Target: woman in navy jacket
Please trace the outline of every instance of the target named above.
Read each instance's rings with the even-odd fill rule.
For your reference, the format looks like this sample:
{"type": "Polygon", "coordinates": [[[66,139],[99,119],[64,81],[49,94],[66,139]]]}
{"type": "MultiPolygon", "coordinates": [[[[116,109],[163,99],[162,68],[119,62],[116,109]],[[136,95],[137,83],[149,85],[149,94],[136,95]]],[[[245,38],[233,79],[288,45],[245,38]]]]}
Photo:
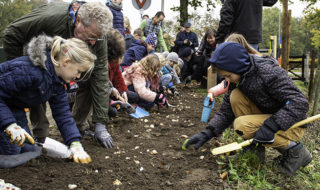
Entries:
{"type": "Polygon", "coordinates": [[[70,146],[73,158],[75,162],[87,163],[91,162],[90,156],[85,152],[80,143],[81,136],[71,115],[64,84],[79,78],[81,73],[86,72],[86,74],[90,73],[94,65],[95,56],[89,50],[85,42],[74,38],[66,40],[60,37],[50,38],[44,35],[42,35],[32,39],[28,45],[27,52],[28,56],[23,56],[0,64],[0,155],[14,155],[34,150],[34,141],[30,134],[24,108],[30,108],[49,101],[53,116],[61,133],[65,143],[70,146]]]}

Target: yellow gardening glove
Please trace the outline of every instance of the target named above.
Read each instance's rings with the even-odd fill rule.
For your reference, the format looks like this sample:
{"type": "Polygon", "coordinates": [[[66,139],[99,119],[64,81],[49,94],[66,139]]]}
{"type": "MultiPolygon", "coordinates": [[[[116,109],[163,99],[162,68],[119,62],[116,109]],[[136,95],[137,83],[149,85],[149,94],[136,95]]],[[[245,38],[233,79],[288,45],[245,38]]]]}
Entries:
{"type": "Polygon", "coordinates": [[[34,144],[34,139],[23,129],[15,123],[13,123],[6,128],[5,132],[9,135],[10,135],[10,142],[18,145],[19,146],[24,146],[24,144],[27,140],[30,144],[34,144]]]}
{"type": "Polygon", "coordinates": [[[92,161],[90,156],[85,152],[80,142],[79,141],[75,141],[73,142],[72,142],[70,146],[70,150],[72,153],[71,158],[73,158],[74,162],[79,163],[79,162],[85,164],[90,163],[92,161]]]}

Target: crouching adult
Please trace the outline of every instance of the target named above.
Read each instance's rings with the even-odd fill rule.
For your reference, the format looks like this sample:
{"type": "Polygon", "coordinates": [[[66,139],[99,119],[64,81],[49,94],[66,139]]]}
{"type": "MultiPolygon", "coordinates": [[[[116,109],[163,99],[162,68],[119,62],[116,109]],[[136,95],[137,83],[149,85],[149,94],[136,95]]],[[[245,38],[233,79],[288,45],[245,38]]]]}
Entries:
{"type": "Polygon", "coordinates": [[[253,55],[249,55],[246,49],[238,43],[230,42],[225,42],[216,49],[209,61],[218,68],[218,73],[231,83],[219,111],[214,116],[202,132],[191,137],[185,146],[187,147],[193,143],[197,149],[213,137],[219,136],[232,122],[236,133],[245,139],[254,139],[250,149],[256,149],[260,159],[264,159],[265,147],[271,147],[277,149],[282,155],[278,164],[280,170],[283,174],[291,176],[302,166],[308,165],[312,159],[310,152],[298,141],[303,136],[305,127],[290,129],[293,124],[305,118],[308,110],[308,101],[299,89],[297,88],[284,69],[280,68],[274,59],[267,58],[263,58],[253,55]]]}
{"type": "Polygon", "coordinates": [[[60,37],[50,38],[43,35],[38,37],[33,38],[28,45],[27,52],[28,56],[23,56],[0,64],[0,155],[15,155],[33,151],[35,150],[34,141],[29,130],[24,108],[32,108],[48,101],[51,107],[52,113],[66,145],[70,146],[74,162],[87,163],[91,162],[91,158],[84,150],[80,142],[81,136],[78,130],[75,122],[71,115],[64,84],[79,78],[82,72],[86,76],[93,70],[95,57],[90,51],[87,44],[81,40],[74,38],[66,40],[60,37]]]}

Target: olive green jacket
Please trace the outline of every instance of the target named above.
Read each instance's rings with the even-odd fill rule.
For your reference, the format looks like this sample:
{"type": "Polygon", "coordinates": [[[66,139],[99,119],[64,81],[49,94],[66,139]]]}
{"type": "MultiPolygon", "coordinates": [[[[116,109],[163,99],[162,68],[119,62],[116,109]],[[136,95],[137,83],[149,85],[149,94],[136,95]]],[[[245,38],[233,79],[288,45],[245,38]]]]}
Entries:
{"type": "MultiPolygon", "coordinates": [[[[23,46],[29,42],[31,38],[43,33],[49,36],[53,36],[57,35],[66,38],[74,37],[74,26],[72,18],[69,14],[69,9],[70,3],[60,2],[54,2],[42,6],[23,16],[12,23],[6,28],[4,36],[4,50],[8,60],[18,57],[23,56],[23,46]]],[[[89,43],[89,46],[93,53],[97,56],[97,60],[95,62],[95,66],[89,80],[92,98],[93,114],[92,122],[98,122],[106,124],[108,121],[109,93],[108,95],[109,88],[108,81],[109,83],[107,53],[107,42],[106,41],[97,41],[92,47],[89,43]]]]}

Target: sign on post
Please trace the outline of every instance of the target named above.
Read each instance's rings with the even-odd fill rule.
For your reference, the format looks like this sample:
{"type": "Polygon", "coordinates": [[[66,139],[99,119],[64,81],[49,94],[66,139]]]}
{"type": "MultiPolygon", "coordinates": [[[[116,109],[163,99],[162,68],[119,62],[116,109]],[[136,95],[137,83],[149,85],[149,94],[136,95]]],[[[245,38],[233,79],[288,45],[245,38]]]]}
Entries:
{"type": "Polygon", "coordinates": [[[151,0],[132,0],[132,3],[135,9],[136,8],[137,10],[141,10],[141,9],[145,10],[149,8],[151,4],[151,0]]]}

